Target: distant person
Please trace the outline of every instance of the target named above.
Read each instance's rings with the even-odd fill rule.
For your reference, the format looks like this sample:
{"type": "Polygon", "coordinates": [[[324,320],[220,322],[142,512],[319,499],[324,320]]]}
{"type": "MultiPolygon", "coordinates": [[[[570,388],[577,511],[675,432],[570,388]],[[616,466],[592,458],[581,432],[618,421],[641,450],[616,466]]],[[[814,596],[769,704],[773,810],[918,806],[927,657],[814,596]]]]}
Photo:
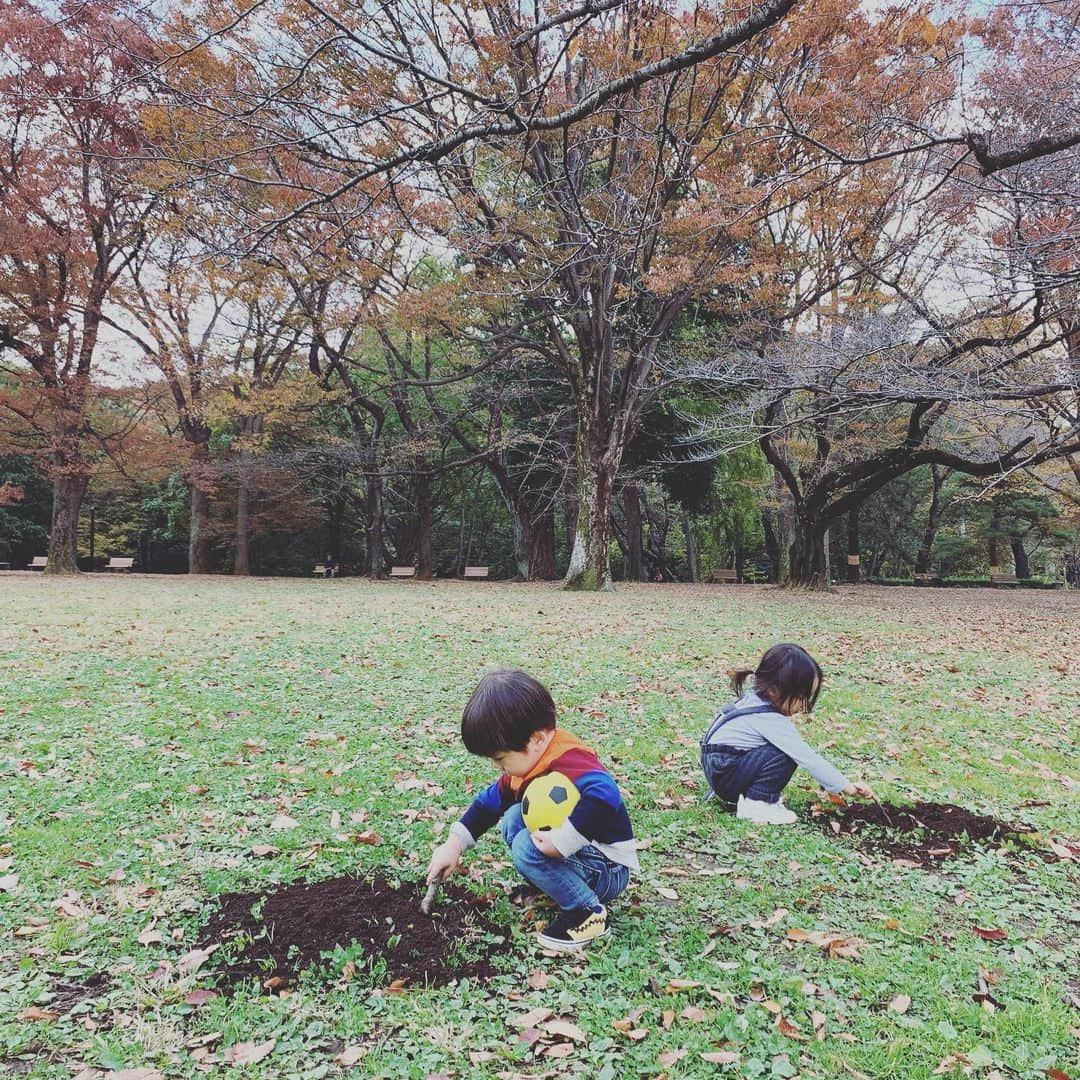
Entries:
{"type": "Polygon", "coordinates": [[[712,792],[724,802],[735,807],[736,817],[763,824],[793,824],[798,816],[782,802],[782,792],[799,766],[805,768],[829,793],[874,798],[871,788],[862,782],[852,782],[808,745],[790,718],[797,713],[811,713],[821,687],[822,675],[819,665],[803,648],[793,644],[777,644],[766,651],[756,669],[740,668],[732,672],[732,688],[739,698],[720,712],[701,739],[701,765],[712,792]],[[751,674],[754,678],[751,690],[744,687],[751,674]]]}
{"type": "Polygon", "coordinates": [[[335,577],[337,573],[337,563],[332,554],[328,554],[324,561],[324,577],[329,578],[335,577]]]}
{"type": "Polygon", "coordinates": [[[560,909],[557,917],[537,934],[541,946],[558,951],[577,951],[608,932],[607,903],[623,892],[638,861],[631,823],[618,786],[590,747],[556,725],[556,709],[549,691],[533,677],[518,669],[492,672],[481,679],[463,710],[461,729],[463,743],[470,752],[490,759],[502,775],[478,794],[459,821],[451,826],[449,838],[433,852],[426,875],[429,885],[456,868],[463,852],[474,845],[480,836],[499,822],[514,866],[534,890],[547,895],[560,909]],[[559,774],[577,789],[577,801],[560,825],[531,832],[522,815],[530,813],[524,801],[533,782],[550,773],[559,774]]]}

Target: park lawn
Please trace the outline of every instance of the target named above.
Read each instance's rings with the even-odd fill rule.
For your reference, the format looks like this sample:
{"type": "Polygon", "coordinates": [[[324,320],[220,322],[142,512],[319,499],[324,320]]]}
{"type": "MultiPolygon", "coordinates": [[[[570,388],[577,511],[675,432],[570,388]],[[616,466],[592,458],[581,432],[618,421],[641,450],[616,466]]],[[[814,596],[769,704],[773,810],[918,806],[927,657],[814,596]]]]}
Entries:
{"type": "MultiPolygon", "coordinates": [[[[973,850],[927,872],[868,854],[807,820],[816,797],[810,778],[797,773],[788,801],[804,820],[788,830],[747,826],[700,800],[695,740],[726,696],[724,670],[779,640],[798,640],[821,660],[827,681],[807,734],[850,774],[864,776],[888,803],[927,798],[1036,825],[1044,841],[1080,836],[1077,751],[1080,599],[1074,594],[855,588],[820,597],[757,587],[634,586],[596,597],[537,586],[126,577],[65,580],[0,576],[0,714],[4,727],[0,813],[0,1069],[35,1077],[69,1077],[83,1070],[159,1069],[165,1076],[195,1076],[255,1044],[264,1055],[244,1076],[337,1076],[341,1052],[353,1051],[359,1075],[398,1077],[575,1074],[586,1076],[1023,1077],[1080,1077],[1078,864],[1016,843],[1005,852],[973,850]],[[541,955],[520,913],[501,898],[493,908],[510,942],[498,950],[505,972],[488,983],[376,992],[365,981],[304,983],[282,998],[243,990],[187,1005],[191,990],[214,986],[214,958],[186,976],[175,967],[193,949],[215,894],[381,869],[402,882],[419,878],[433,844],[493,769],[463,752],[456,733],[461,707],[477,676],[493,665],[523,666],[551,686],[563,723],[595,746],[619,778],[644,849],[642,871],[613,908],[613,934],[580,958],[541,955]],[[72,1013],[54,1007],[57,984],[74,985],[107,977],[72,1013]],[[535,1009],[541,1038],[530,1046],[512,1021],[535,1009]],[[804,937],[824,930],[844,939],[831,953],[804,937]]],[[[475,889],[503,888],[514,879],[494,835],[466,857],[475,889]]]]}

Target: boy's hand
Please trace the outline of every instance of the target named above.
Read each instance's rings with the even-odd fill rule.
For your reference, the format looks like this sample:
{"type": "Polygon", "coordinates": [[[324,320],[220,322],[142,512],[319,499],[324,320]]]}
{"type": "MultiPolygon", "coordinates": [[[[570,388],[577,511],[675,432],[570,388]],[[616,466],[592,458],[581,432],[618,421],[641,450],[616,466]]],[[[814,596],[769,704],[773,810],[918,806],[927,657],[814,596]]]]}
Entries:
{"type": "Polygon", "coordinates": [[[437,880],[446,876],[452,872],[458,867],[462,852],[461,845],[455,836],[451,836],[441,845],[434,850],[426,874],[426,882],[430,884],[437,880]]]}
{"type": "Polygon", "coordinates": [[[855,796],[867,799],[875,799],[876,797],[869,785],[861,782],[855,782],[847,785],[843,790],[843,794],[850,796],[855,796]]]}
{"type": "Polygon", "coordinates": [[[531,839],[538,850],[545,855],[552,858],[563,858],[562,854],[546,834],[535,832],[531,834],[531,839]]]}

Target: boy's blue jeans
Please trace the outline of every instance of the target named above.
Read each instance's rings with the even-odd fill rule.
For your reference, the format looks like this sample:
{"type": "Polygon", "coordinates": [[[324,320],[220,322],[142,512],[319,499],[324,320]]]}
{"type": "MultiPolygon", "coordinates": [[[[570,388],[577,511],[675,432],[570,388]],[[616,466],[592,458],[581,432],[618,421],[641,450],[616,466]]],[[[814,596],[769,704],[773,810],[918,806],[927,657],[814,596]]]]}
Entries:
{"type": "Polygon", "coordinates": [[[771,744],[767,743],[748,751],[739,751],[720,745],[708,745],[702,749],[701,764],[710,787],[722,801],[735,804],[739,796],[768,803],[776,803],[797,768],[796,761],[771,744]]]}
{"type": "Polygon", "coordinates": [[[586,846],[567,858],[551,858],[537,849],[523,820],[520,804],[515,804],[503,815],[501,826],[503,836],[511,850],[513,865],[524,878],[549,897],[563,910],[593,908],[618,896],[628,886],[629,869],[609,859],[592,845],[586,846]]]}

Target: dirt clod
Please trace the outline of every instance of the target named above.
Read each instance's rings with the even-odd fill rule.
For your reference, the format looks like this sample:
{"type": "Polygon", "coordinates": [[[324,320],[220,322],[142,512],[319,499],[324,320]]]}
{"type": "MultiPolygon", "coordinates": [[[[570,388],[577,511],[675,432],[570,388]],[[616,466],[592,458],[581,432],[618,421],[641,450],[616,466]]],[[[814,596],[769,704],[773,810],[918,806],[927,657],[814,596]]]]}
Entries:
{"type": "Polygon", "coordinates": [[[221,943],[218,983],[226,986],[257,979],[262,987],[273,991],[294,983],[303,971],[328,970],[328,978],[364,981],[394,987],[443,984],[459,978],[485,979],[497,973],[492,957],[505,953],[506,928],[491,919],[489,902],[455,885],[443,885],[432,918],[419,912],[422,890],[411,884],[395,886],[380,877],[369,880],[343,877],[315,883],[295,883],[267,893],[228,893],[218,898],[219,910],[212,915],[201,934],[200,947],[221,943]],[[339,945],[342,951],[330,958],[339,945]]]}
{"type": "Polygon", "coordinates": [[[830,835],[852,836],[860,848],[868,852],[885,853],[894,859],[910,861],[929,869],[969,848],[972,843],[996,848],[1008,838],[1034,831],[1031,826],[1011,823],[989,816],[976,814],[960,806],[919,801],[909,806],[874,803],[851,803],[835,808],[819,808],[812,819],[830,835]]]}

